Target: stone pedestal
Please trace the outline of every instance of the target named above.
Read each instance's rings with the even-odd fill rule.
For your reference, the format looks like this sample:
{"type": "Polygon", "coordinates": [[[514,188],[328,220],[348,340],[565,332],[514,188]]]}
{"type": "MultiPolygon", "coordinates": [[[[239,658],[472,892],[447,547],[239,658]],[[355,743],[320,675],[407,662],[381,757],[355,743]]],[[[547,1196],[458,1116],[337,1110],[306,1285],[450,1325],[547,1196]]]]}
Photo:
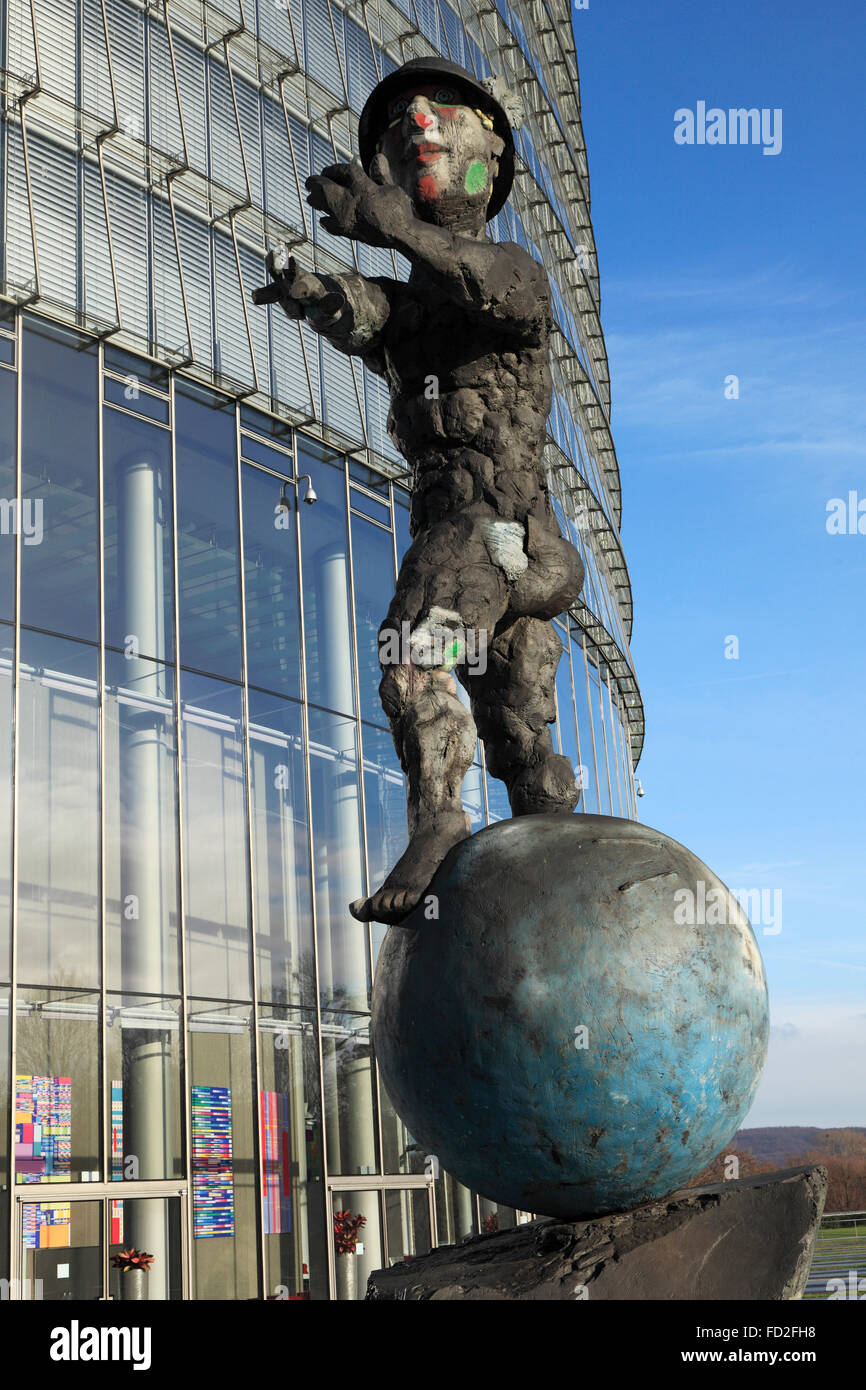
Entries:
{"type": "Polygon", "coordinates": [[[779,1301],[802,1298],[827,1189],[827,1173],[823,1167],[800,1167],[706,1187],[685,1189],[627,1212],[567,1223],[548,1218],[489,1236],[477,1236],[370,1275],[366,1300],[671,1300],[779,1301]]]}

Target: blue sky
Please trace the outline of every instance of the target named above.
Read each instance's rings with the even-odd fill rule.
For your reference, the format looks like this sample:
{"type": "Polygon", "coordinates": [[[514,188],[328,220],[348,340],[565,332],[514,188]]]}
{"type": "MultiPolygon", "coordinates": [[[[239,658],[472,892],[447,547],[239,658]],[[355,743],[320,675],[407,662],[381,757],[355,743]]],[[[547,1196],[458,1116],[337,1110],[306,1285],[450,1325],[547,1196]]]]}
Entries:
{"type": "Polygon", "coordinates": [[[866,13],[853,3],[764,0],[698,7],[693,0],[594,0],[573,14],[612,391],[612,421],[623,483],[623,538],[635,596],[634,658],[647,713],[641,817],[688,845],[733,888],[781,891],[781,932],[756,931],[768,971],[773,1029],[767,1070],[746,1124],[866,1125],[866,768],[864,615],[866,534],[827,534],[828,500],[866,494],[866,122],[863,110],[866,13]],[[782,108],[782,152],[766,156],[759,145],[676,145],[674,112],[701,102],[710,107],[782,108]],[[739,399],[725,399],[725,379],[739,377],[739,399]],[[729,636],[739,640],[738,659],[724,657],[729,636]]]}

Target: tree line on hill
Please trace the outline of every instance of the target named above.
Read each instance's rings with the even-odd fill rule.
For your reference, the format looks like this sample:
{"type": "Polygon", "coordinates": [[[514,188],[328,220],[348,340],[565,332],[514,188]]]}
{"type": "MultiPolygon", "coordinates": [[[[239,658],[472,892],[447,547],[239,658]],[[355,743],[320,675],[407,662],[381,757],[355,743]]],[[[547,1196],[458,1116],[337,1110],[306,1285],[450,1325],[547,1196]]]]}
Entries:
{"type": "Polygon", "coordinates": [[[824,1130],[793,1127],[777,1127],[754,1131],[744,1130],[737,1132],[732,1142],[687,1186],[700,1186],[719,1183],[734,1177],[745,1178],[786,1168],[820,1163],[828,1169],[829,1184],[825,1211],[830,1212],[866,1211],[866,1129],[854,1128],[824,1130]]]}

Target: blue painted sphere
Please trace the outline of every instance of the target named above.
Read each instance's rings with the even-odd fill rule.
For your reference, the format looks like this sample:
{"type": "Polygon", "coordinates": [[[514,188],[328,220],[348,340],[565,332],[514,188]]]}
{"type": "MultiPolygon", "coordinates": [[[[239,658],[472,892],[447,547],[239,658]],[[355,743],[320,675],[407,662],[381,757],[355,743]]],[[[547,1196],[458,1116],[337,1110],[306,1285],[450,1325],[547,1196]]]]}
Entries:
{"type": "Polygon", "coordinates": [[[449,853],[418,908],[401,925],[391,927],[380,951],[373,993],[373,1041],[385,1088],[412,1135],[460,1182],[500,1204],[567,1219],[626,1209],[670,1193],[693,1178],[730,1140],[750,1108],[767,1053],[768,1005],[763,965],[753,931],[736,900],[714,873],[684,847],[660,832],[627,820],[591,815],[533,815],[499,823],[463,841],[449,853]]]}

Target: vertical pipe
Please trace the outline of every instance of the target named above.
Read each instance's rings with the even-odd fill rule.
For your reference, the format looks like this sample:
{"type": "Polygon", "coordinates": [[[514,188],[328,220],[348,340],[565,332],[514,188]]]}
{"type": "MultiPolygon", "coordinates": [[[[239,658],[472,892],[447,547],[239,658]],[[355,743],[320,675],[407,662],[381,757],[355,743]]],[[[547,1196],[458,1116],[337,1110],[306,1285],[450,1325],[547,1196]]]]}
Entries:
{"type": "MultiPolygon", "coordinates": [[[[166,754],[159,715],[152,707],[130,712],[128,727],[121,729],[121,958],[123,991],[160,996],[164,989],[164,947],[160,810],[161,775],[166,754]]],[[[129,454],[119,470],[117,537],[121,604],[129,685],[136,693],[154,700],[164,694],[164,679],[156,660],[165,657],[164,606],[165,596],[160,464],[155,455],[143,449],[129,454]]],[[[139,1176],[146,1179],[168,1178],[171,1164],[171,1051],[169,1031],[121,1026],[125,1155],[136,1157],[139,1176]]],[[[124,1210],[124,1240],[155,1255],[147,1283],[148,1299],[162,1300],[168,1297],[169,1234],[167,1209],[162,1201],[132,1200],[124,1210]]]]}

